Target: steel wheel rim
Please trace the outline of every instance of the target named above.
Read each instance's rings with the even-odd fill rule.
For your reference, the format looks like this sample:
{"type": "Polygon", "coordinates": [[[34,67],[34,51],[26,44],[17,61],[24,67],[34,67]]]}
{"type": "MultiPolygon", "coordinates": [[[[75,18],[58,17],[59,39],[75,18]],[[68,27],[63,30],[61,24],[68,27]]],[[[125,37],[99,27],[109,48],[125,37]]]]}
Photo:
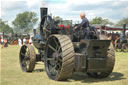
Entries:
{"type": "Polygon", "coordinates": [[[62,53],[60,52],[62,52],[60,44],[57,38],[55,37],[50,37],[53,38],[48,40],[50,41],[48,41],[46,50],[47,52],[46,53],[46,57],[45,58],[46,62],[45,62],[47,66],[46,68],[48,72],[49,76],[51,76],[52,79],[55,79],[57,75],[58,75],[60,70],[61,70],[62,62],[62,53]]]}

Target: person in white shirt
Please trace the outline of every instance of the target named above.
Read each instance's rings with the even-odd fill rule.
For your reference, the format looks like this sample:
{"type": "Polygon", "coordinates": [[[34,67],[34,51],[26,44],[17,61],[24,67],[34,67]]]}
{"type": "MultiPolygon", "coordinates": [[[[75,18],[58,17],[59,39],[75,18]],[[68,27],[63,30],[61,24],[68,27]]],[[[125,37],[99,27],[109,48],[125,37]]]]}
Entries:
{"type": "Polygon", "coordinates": [[[4,43],[4,39],[2,37],[1,42],[2,46],[4,43]]]}
{"type": "Polygon", "coordinates": [[[4,48],[4,39],[2,37],[1,42],[2,48],[4,48]]]}
{"type": "Polygon", "coordinates": [[[20,38],[19,37],[18,42],[19,46],[22,46],[22,42],[20,38]]]}
{"type": "Polygon", "coordinates": [[[26,38],[23,39],[23,44],[26,44],[26,38]]]}

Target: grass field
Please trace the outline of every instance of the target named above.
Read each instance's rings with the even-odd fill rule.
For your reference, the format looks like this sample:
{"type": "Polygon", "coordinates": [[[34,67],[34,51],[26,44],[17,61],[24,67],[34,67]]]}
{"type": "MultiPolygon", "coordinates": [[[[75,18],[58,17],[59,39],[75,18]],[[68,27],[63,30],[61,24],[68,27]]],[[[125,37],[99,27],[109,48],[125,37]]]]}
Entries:
{"type": "Polygon", "coordinates": [[[51,80],[47,77],[43,63],[41,62],[37,64],[36,63],[36,67],[33,73],[26,73],[21,71],[19,63],[19,53],[20,47],[18,46],[10,46],[7,48],[0,49],[0,72],[1,77],[0,81],[1,85],[128,85],[128,53],[122,53],[120,52],[116,53],[116,60],[114,69],[112,73],[108,78],[100,79],[96,79],[88,77],[86,74],[82,73],[74,73],[72,77],[72,78],[67,81],[59,82],[51,80]]]}

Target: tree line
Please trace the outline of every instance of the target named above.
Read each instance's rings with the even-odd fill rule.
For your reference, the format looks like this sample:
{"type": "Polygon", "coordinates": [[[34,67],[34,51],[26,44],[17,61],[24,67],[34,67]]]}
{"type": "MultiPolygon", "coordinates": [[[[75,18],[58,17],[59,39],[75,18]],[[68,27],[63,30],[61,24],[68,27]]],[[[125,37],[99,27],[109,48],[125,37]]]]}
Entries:
{"type": "MultiPolygon", "coordinates": [[[[37,24],[38,20],[37,14],[34,12],[25,11],[25,12],[17,14],[15,19],[12,21],[12,26],[14,27],[10,27],[8,23],[8,22],[1,19],[0,20],[0,32],[9,33],[14,33],[18,34],[27,33],[31,32],[35,25],[37,24]]],[[[90,22],[90,24],[97,24],[108,25],[121,26],[125,23],[128,24],[128,18],[124,18],[117,22],[116,24],[109,20],[110,19],[105,19],[101,17],[97,17],[93,18],[90,22]]],[[[61,19],[63,19],[58,16],[53,18],[61,19]]],[[[39,28],[38,26],[37,28],[39,28]]]]}
{"type": "Polygon", "coordinates": [[[37,14],[35,12],[31,12],[25,11],[27,12],[20,13],[16,15],[16,17],[12,22],[13,27],[10,27],[8,23],[6,22],[8,21],[2,21],[4,20],[0,19],[0,32],[9,33],[13,33],[17,34],[28,33],[33,29],[36,24],[38,20],[37,14]]]}

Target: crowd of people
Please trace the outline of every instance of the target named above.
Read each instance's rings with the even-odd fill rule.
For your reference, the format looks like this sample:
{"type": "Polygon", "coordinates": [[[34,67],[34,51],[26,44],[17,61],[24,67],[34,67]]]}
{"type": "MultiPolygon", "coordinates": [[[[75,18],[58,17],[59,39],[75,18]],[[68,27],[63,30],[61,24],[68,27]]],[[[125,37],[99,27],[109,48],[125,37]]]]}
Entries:
{"type": "Polygon", "coordinates": [[[18,45],[21,46],[25,44],[31,44],[32,44],[32,39],[30,38],[28,42],[28,43],[27,42],[26,38],[23,38],[23,40],[19,38],[18,39],[18,45]]]}
{"type": "Polygon", "coordinates": [[[8,47],[8,43],[7,39],[5,39],[1,38],[0,42],[1,41],[2,48],[7,47],[8,47]]]}
{"type": "MultiPolygon", "coordinates": [[[[32,39],[30,38],[31,39],[22,38],[24,39],[18,38],[18,40],[16,40],[18,45],[21,46],[25,44],[32,44],[32,39]]],[[[9,41],[9,40],[5,38],[5,40],[2,36],[0,39],[1,48],[4,48],[8,47],[9,41]]],[[[13,41],[12,40],[12,42],[13,42],[13,41]]]]}

